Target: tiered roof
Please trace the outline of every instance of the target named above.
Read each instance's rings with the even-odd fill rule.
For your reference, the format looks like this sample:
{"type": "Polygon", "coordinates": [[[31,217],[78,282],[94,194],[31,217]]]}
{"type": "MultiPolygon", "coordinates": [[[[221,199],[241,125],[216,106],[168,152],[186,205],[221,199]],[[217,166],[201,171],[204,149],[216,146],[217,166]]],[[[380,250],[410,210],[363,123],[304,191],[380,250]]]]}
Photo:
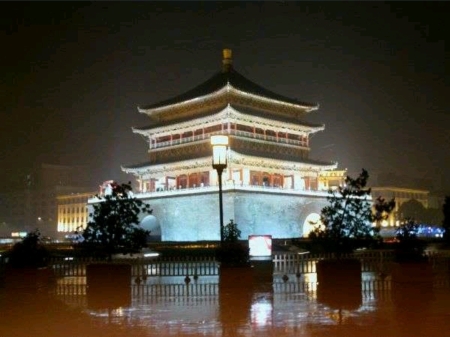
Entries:
{"type": "Polygon", "coordinates": [[[294,99],[280,95],[260,86],[248,79],[237,71],[232,67],[231,50],[225,49],[222,70],[203,83],[192,89],[182,94],[172,98],[164,100],[154,104],[145,105],[138,108],[139,112],[153,116],[158,115],[168,110],[181,109],[187,105],[196,105],[203,104],[213,98],[217,101],[221,99],[222,104],[229,104],[248,105],[244,102],[254,101],[258,101],[261,106],[270,106],[269,110],[277,109],[288,110],[299,113],[309,112],[318,109],[318,104],[310,103],[294,99]]]}
{"type": "MultiPolygon", "coordinates": [[[[251,123],[267,124],[275,129],[279,128],[284,132],[288,129],[294,133],[308,134],[323,130],[325,125],[314,124],[305,122],[302,117],[306,113],[318,109],[318,104],[310,103],[286,97],[273,92],[258,85],[237,72],[232,66],[231,50],[225,49],[222,70],[200,85],[178,96],[149,105],[138,107],[139,112],[147,114],[152,121],[150,126],[139,128],[133,128],[133,132],[149,137],[156,134],[167,133],[185,128],[192,128],[195,123],[204,126],[215,124],[226,115],[237,119],[244,124],[251,123]]],[[[269,163],[279,162],[274,166],[283,167],[283,161],[292,169],[301,167],[315,170],[336,168],[336,163],[312,160],[302,156],[301,158],[285,151],[270,153],[256,153],[254,148],[249,152],[244,147],[235,148],[235,160],[247,162],[252,162],[251,158],[258,158],[267,162],[263,167],[269,163]]],[[[176,166],[191,165],[192,160],[185,158],[167,158],[162,162],[155,160],[137,165],[122,167],[125,172],[132,173],[154,172],[160,170],[171,170],[176,166]]],[[[210,157],[204,158],[200,144],[195,144],[199,156],[195,159],[196,165],[203,166],[199,163],[204,159],[210,166],[210,157]]]]}
{"type": "Polygon", "coordinates": [[[228,86],[230,86],[240,91],[273,100],[299,106],[309,111],[319,108],[317,104],[309,103],[286,97],[273,92],[260,86],[248,79],[232,68],[225,72],[219,72],[203,83],[192,89],[178,96],[152,104],[143,106],[139,108],[142,112],[149,110],[154,110],[162,107],[166,107],[215,93],[228,86]]]}

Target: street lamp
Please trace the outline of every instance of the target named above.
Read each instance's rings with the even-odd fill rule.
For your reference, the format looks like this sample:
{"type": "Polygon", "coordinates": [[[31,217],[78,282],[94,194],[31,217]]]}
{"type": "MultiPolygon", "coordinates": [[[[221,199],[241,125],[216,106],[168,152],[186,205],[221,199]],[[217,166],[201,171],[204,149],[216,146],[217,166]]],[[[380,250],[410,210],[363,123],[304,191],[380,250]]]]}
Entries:
{"type": "Polygon", "coordinates": [[[227,167],[227,156],[228,140],[228,136],[222,135],[215,135],[211,137],[211,143],[213,151],[212,162],[212,167],[216,170],[218,175],[219,191],[219,196],[220,218],[220,238],[221,246],[223,243],[224,230],[223,217],[223,211],[222,188],[222,174],[223,170],[227,167]]]}

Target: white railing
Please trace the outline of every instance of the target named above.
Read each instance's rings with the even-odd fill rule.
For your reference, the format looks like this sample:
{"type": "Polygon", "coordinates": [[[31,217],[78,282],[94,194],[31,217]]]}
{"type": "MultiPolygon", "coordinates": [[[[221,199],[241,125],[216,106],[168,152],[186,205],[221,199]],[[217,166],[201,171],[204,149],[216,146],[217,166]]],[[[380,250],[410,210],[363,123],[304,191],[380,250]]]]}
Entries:
{"type": "MultiPolygon", "coordinates": [[[[278,137],[238,130],[227,130],[226,132],[231,135],[242,136],[246,138],[264,140],[276,143],[282,143],[306,147],[309,145],[306,141],[298,140],[291,139],[283,137],[278,137]]],[[[219,132],[212,132],[199,135],[179,138],[174,140],[170,140],[162,142],[151,142],[151,148],[154,149],[172,146],[191,142],[200,140],[209,139],[210,136],[219,132]]]]}
{"type": "MultiPolygon", "coordinates": [[[[134,258],[113,260],[113,263],[122,263],[125,261],[132,265],[132,278],[154,276],[172,276],[201,275],[203,276],[218,275],[218,264],[214,258],[210,257],[200,257],[196,258],[188,257],[181,257],[179,258],[164,259],[160,258],[156,259],[134,258]]],[[[100,263],[105,262],[105,259],[82,258],[70,258],[64,257],[62,258],[53,258],[49,261],[57,277],[82,277],[86,276],[86,265],[93,262],[100,263]]]]}
{"type": "MultiPolygon", "coordinates": [[[[276,187],[261,185],[250,185],[239,183],[235,183],[232,181],[224,183],[222,187],[223,191],[230,191],[234,190],[245,191],[258,191],[279,194],[295,194],[299,195],[322,196],[328,196],[328,190],[313,190],[301,189],[285,188],[281,186],[276,187]]],[[[193,194],[218,191],[218,185],[206,185],[200,186],[182,188],[164,189],[156,191],[139,192],[134,195],[137,198],[141,199],[149,197],[176,195],[193,194]]]]}

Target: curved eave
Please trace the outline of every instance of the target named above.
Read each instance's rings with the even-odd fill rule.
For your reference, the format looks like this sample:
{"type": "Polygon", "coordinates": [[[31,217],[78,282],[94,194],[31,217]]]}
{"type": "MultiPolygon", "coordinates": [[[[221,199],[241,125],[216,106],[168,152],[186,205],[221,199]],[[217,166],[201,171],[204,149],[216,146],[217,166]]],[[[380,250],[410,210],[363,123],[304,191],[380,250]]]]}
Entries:
{"type": "Polygon", "coordinates": [[[337,167],[337,163],[326,162],[311,160],[297,161],[280,159],[266,158],[268,157],[253,156],[249,154],[244,154],[233,151],[231,151],[233,155],[231,160],[233,163],[257,169],[265,168],[286,170],[289,171],[298,171],[307,170],[318,171],[336,169],[337,167]]]}
{"type": "Polygon", "coordinates": [[[230,92],[236,91],[235,93],[244,97],[248,97],[254,100],[259,100],[263,102],[269,103],[286,107],[291,109],[300,110],[303,112],[308,112],[313,111],[318,109],[320,107],[317,105],[308,105],[301,103],[293,103],[275,99],[268,98],[264,96],[262,96],[244,91],[234,87],[230,84],[227,85],[230,87],[230,92]]]}
{"type": "Polygon", "coordinates": [[[316,124],[308,123],[304,121],[296,119],[278,119],[274,120],[266,116],[259,116],[253,113],[249,113],[248,111],[240,111],[231,105],[228,107],[230,111],[236,115],[236,119],[243,120],[248,116],[249,122],[253,123],[257,122],[262,125],[272,126],[275,124],[282,124],[282,128],[294,130],[297,129],[301,129],[302,132],[314,133],[319,131],[323,131],[325,128],[325,124],[316,124]]]}
{"type": "MultiPolygon", "coordinates": [[[[292,161],[276,160],[269,158],[265,158],[242,154],[235,151],[230,150],[229,157],[229,162],[233,164],[240,165],[255,169],[266,169],[292,171],[319,171],[337,169],[337,163],[330,163],[314,161],[296,162],[292,161]]],[[[152,165],[148,163],[127,167],[122,166],[121,168],[123,172],[136,175],[149,174],[153,174],[174,171],[181,171],[201,167],[206,167],[211,168],[211,156],[188,160],[152,165]]]]}
{"type": "Polygon", "coordinates": [[[228,104],[233,104],[232,98],[232,94],[239,96],[237,97],[249,98],[253,100],[258,100],[264,103],[274,104],[273,105],[298,111],[304,113],[319,109],[319,105],[311,105],[299,103],[288,102],[270,98],[241,90],[234,87],[232,84],[228,83],[219,89],[208,94],[179,102],[152,108],[142,108],[138,107],[138,112],[153,116],[172,110],[185,108],[188,106],[194,106],[197,104],[201,104],[214,99],[223,98],[220,96],[225,96],[228,104]]]}
{"type": "Polygon", "coordinates": [[[148,130],[144,130],[146,129],[132,127],[132,132],[136,134],[139,134],[144,136],[148,136],[148,130]]]}
{"type": "Polygon", "coordinates": [[[134,166],[127,167],[121,166],[123,172],[137,175],[149,173],[164,172],[169,172],[175,170],[175,166],[177,170],[187,170],[194,167],[211,167],[211,157],[202,157],[204,158],[199,158],[188,160],[166,163],[156,164],[152,165],[148,163],[139,164],[134,166]]]}
{"type": "MultiPolygon", "coordinates": [[[[252,125],[256,122],[262,125],[272,126],[278,122],[265,117],[258,116],[237,110],[237,109],[230,105],[225,108],[213,113],[197,118],[175,123],[171,122],[167,123],[154,124],[148,127],[136,128],[132,128],[133,133],[140,134],[147,137],[157,134],[165,133],[170,133],[175,130],[178,131],[181,129],[190,129],[194,126],[192,125],[205,126],[216,123],[222,119],[231,118],[238,120],[244,121],[248,118],[248,122],[252,125]]],[[[299,132],[314,133],[325,130],[325,125],[321,124],[311,124],[296,120],[292,119],[288,120],[278,121],[283,124],[282,128],[286,130],[296,130],[299,132]]]]}

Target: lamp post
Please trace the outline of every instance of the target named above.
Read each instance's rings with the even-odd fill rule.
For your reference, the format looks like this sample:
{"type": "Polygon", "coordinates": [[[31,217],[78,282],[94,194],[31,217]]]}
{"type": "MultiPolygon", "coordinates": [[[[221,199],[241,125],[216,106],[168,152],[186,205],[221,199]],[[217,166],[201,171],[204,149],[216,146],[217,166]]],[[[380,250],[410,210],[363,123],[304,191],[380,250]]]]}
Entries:
{"type": "Polygon", "coordinates": [[[227,166],[227,156],[228,140],[228,136],[222,135],[211,136],[211,143],[213,151],[212,162],[212,167],[216,170],[218,175],[219,191],[219,196],[220,218],[220,240],[221,246],[223,243],[224,230],[223,217],[223,211],[222,188],[222,175],[223,171],[227,166]]]}

